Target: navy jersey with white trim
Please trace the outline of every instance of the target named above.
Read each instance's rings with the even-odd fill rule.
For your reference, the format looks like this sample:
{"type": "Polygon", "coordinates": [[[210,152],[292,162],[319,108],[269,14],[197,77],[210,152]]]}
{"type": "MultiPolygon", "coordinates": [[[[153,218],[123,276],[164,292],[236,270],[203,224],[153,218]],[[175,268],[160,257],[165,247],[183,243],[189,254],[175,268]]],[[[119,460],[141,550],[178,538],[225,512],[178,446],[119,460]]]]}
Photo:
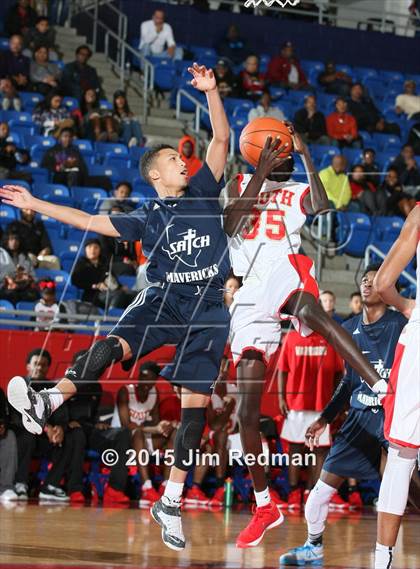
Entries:
{"type": "Polygon", "coordinates": [[[190,295],[206,291],[206,295],[221,298],[221,292],[230,268],[227,240],[223,227],[222,212],[218,198],[224,183],[223,178],[217,182],[206,162],[196,175],[191,178],[183,196],[178,198],[157,198],[149,201],[132,213],[111,216],[111,222],[119,233],[121,241],[142,241],[143,254],[149,259],[146,273],[148,281],[170,284],[173,291],[190,295]]]}
{"type": "MultiPolygon", "coordinates": [[[[359,348],[375,369],[381,378],[388,380],[392,366],[398,340],[407,320],[402,314],[393,310],[387,309],[383,316],[376,322],[364,325],[362,313],[346,321],[342,325],[349,333],[359,348]]],[[[359,409],[367,409],[380,406],[377,397],[370,388],[346,362],[346,375],[344,380],[347,384],[348,392],[351,393],[350,406],[359,409]]]]}

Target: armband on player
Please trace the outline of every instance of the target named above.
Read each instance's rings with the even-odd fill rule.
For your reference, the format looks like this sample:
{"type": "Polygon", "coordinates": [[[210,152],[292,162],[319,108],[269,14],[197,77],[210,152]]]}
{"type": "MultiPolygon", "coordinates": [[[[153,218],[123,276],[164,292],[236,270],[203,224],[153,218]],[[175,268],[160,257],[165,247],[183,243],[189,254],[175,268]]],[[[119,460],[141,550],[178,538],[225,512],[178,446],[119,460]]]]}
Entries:
{"type": "Polygon", "coordinates": [[[331,400],[324,409],[321,414],[321,417],[325,419],[328,424],[332,423],[336,417],[340,412],[349,399],[348,385],[343,379],[338,385],[334,394],[331,400]]]}

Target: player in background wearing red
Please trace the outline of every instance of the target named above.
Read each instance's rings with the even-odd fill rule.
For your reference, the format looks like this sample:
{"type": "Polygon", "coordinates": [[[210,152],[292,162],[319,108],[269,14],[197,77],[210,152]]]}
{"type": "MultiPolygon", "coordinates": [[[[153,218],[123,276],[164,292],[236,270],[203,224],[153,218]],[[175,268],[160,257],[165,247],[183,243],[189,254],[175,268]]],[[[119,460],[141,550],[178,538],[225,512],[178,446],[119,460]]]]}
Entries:
{"type": "Polygon", "coordinates": [[[390,378],[387,395],[382,402],[385,412],[385,435],[389,442],[388,458],[381,485],[378,503],[378,526],[374,569],[390,569],[392,565],[394,548],[407,501],[410,482],[415,466],[420,443],[420,302],[419,294],[420,286],[420,201],[416,205],[407,217],[399,237],[388,254],[374,281],[374,286],[384,301],[401,311],[409,320],[399,339],[390,378]],[[401,273],[416,254],[417,260],[417,300],[403,298],[397,291],[395,285],[401,273]]]}
{"type": "MultiPolygon", "coordinates": [[[[220,196],[224,203],[224,228],[230,239],[230,251],[234,274],[244,277],[243,287],[236,293],[231,309],[231,320],[232,355],[237,366],[238,384],[240,393],[239,416],[242,445],[245,453],[261,457],[262,447],[259,431],[259,413],[267,361],[279,344],[281,332],[280,319],[291,319],[304,336],[314,331],[320,333],[331,345],[360,375],[373,388],[385,391],[386,387],[347,333],[322,310],[317,301],[319,292],[313,273],[313,263],[308,257],[299,254],[301,229],[305,222],[307,214],[315,214],[328,208],[328,199],[307,147],[290,126],[295,151],[302,155],[310,186],[297,183],[290,179],[293,161],[289,155],[285,158],[278,157],[287,147],[268,137],[255,172],[251,179],[246,180],[240,175],[231,180],[220,196]]],[[[256,461],[256,465],[250,467],[257,507],[250,523],[238,536],[237,547],[257,547],[267,530],[280,525],[284,519],[278,509],[271,501],[264,467],[256,461]]]]}
{"type": "MultiPolygon", "coordinates": [[[[286,418],[279,437],[289,443],[289,457],[305,453],[305,436],[308,426],[318,418],[319,414],[331,398],[335,388],[343,375],[344,367],[342,358],[337,354],[320,334],[314,333],[307,337],[303,337],[297,332],[293,330],[287,334],[281,350],[278,366],[278,384],[280,413],[286,418]]],[[[321,438],[319,446],[314,451],[316,458],[316,464],[309,467],[307,485],[304,495],[305,503],[310,491],[318,479],[326,456],[331,443],[329,425],[321,438]]],[[[299,485],[301,467],[290,461],[288,468],[290,491],[288,502],[289,509],[301,510],[302,505],[302,491],[299,485]]]]}

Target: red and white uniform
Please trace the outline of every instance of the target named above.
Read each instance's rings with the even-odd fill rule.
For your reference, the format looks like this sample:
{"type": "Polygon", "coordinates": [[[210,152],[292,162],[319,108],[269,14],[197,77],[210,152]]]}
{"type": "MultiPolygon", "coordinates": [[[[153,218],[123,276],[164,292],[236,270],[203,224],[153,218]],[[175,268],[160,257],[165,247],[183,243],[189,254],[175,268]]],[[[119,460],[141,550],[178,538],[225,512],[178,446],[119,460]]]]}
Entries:
{"type": "Polygon", "coordinates": [[[417,291],[416,304],[409,321],[403,330],[396,348],[395,357],[389,380],[387,394],[382,403],[385,410],[385,418],[384,431],[387,439],[401,446],[416,448],[420,448],[420,294],[420,235],[417,250],[417,291]]]}
{"type": "MultiPolygon", "coordinates": [[[[128,394],[128,402],[130,421],[136,424],[140,427],[147,421],[151,421],[151,413],[156,404],[158,397],[156,387],[152,387],[149,392],[147,399],[143,402],[139,401],[136,394],[136,387],[133,383],[126,386],[128,394]]],[[[119,417],[118,405],[116,405],[114,411],[111,423],[111,427],[121,427],[120,416],[119,417]]]]}
{"type": "MultiPolygon", "coordinates": [[[[307,337],[302,337],[295,331],[291,331],[287,335],[281,350],[278,366],[279,371],[287,373],[287,379],[285,388],[286,400],[289,412],[284,422],[281,434],[281,438],[291,443],[304,443],[306,431],[310,424],[318,418],[320,413],[330,400],[334,390],[336,375],[344,373],[344,361],[320,334],[314,333],[307,337]]],[[[320,446],[331,446],[329,425],[320,438],[320,446]]]]}
{"type": "MultiPolygon", "coordinates": [[[[243,285],[235,294],[233,303],[230,308],[232,318],[231,325],[231,347],[234,364],[238,363],[244,351],[250,348],[257,350],[264,354],[266,361],[275,352],[279,344],[281,334],[280,321],[291,317],[282,313],[282,308],[296,291],[306,291],[318,298],[319,292],[314,275],[313,261],[299,253],[301,241],[300,233],[306,219],[306,213],[303,208],[303,200],[309,191],[308,185],[291,180],[280,183],[266,180],[261,189],[254,211],[253,217],[241,233],[229,241],[230,255],[234,274],[243,277],[243,285]]],[[[252,176],[247,174],[238,176],[238,193],[242,195],[252,176]]],[[[302,335],[308,335],[313,331],[300,324],[297,318],[291,318],[292,322],[302,335]]]]}

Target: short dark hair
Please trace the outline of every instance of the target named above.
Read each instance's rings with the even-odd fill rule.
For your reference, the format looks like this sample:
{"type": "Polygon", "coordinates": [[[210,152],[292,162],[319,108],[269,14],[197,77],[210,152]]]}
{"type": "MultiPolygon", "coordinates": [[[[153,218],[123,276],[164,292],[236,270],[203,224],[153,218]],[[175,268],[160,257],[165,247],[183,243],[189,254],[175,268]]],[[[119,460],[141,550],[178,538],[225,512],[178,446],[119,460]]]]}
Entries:
{"type": "Polygon", "coordinates": [[[369,152],[370,152],[376,155],[376,151],[375,149],[368,147],[370,148],[367,148],[363,149],[363,155],[364,155],[369,152]]]}
{"type": "Polygon", "coordinates": [[[353,292],[350,296],[350,300],[351,300],[355,297],[357,296],[361,296],[361,293],[358,291],[353,292]]]}
{"type": "Polygon", "coordinates": [[[142,364],[141,365],[139,369],[139,378],[141,378],[141,374],[144,372],[150,371],[156,375],[156,376],[160,376],[161,369],[159,365],[156,362],[152,361],[147,361],[142,364]]]}
{"type": "Polygon", "coordinates": [[[72,136],[74,136],[74,130],[70,127],[64,127],[61,131],[59,136],[60,138],[62,134],[67,132],[72,136]]]}
{"type": "Polygon", "coordinates": [[[151,184],[151,180],[149,176],[149,173],[152,168],[153,162],[161,150],[166,149],[170,149],[175,150],[173,146],[166,144],[160,144],[154,146],[149,150],[143,154],[140,164],[140,171],[142,176],[144,180],[151,184]]]}
{"type": "Polygon", "coordinates": [[[320,295],[320,296],[324,294],[328,294],[332,296],[333,298],[337,298],[336,297],[335,293],[330,290],[321,290],[320,295]]]}
{"type": "Polygon", "coordinates": [[[88,50],[89,52],[89,57],[92,56],[92,51],[88,45],[87,44],[83,44],[83,45],[78,46],[75,53],[76,53],[77,56],[82,50],[88,50]]]}
{"type": "Polygon", "coordinates": [[[40,16],[36,19],[36,25],[43,21],[47,21],[49,24],[49,20],[48,17],[42,15],[40,16]]]}
{"type": "Polygon", "coordinates": [[[47,359],[48,363],[49,367],[50,366],[52,362],[52,358],[49,352],[46,350],[42,348],[36,348],[34,349],[28,353],[26,360],[26,364],[29,364],[31,360],[34,356],[40,356],[47,359]]]}
{"type": "Polygon", "coordinates": [[[346,103],[347,103],[347,101],[344,97],[340,96],[336,98],[335,103],[336,104],[340,101],[342,101],[346,103]]]}
{"type": "Polygon", "coordinates": [[[365,269],[361,277],[362,280],[369,272],[378,272],[380,268],[382,265],[382,263],[370,263],[365,269]]]}
{"type": "Polygon", "coordinates": [[[126,181],[122,181],[118,183],[117,184],[114,189],[115,190],[122,186],[125,186],[129,188],[130,194],[131,194],[133,190],[132,185],[130,182],[126,181]]]}

